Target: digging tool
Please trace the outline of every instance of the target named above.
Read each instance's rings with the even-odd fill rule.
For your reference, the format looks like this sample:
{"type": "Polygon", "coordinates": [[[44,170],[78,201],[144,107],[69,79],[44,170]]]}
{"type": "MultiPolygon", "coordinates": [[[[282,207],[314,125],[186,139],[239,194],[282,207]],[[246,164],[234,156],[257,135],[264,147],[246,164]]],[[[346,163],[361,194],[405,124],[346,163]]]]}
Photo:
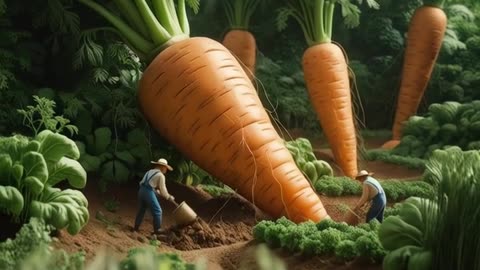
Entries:
{"type": "Polygon", "coordinates": [[[198,216],[191,207],[189,207],[187,203],[184,201],[183,202],[179,204],[174,201],[176,200],[171,200],[171,201],[176,207],[176,208],[173,212],[173,216],[175,221],[177,225],[188,225],[192,223],[196,220],[198,216]]]}

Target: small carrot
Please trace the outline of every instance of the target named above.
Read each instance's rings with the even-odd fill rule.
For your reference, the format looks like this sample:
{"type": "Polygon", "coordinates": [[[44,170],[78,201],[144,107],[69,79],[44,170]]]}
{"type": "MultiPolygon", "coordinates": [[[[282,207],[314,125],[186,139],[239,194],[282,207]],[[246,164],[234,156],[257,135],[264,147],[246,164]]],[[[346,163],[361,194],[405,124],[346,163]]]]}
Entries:
{"type": "Polygon", "coordinates": [[[415,12],[410,22],[407,39],[407,44],[403,68],[403,72],[393,128],[393,141],[385,143],[383,148],[392,148],[396,146],[402,135],[403,123],[416,113],[430,79],[433,68],[441,48],[447,24],[447,18],[445,13],[442,9],[444,0],[425,0],[426,4],[418,8],[415,12]]]}
{"type": "Polygon", "coordinates": [[[244,30],[238,30],[234,29],[227,32],[223,40],[222,44],[228,49],[237,57],[248,77],[251,81],[254,77],[255,72],[256,56],[256,43],[255,38],[251,32],[244,30]]]}
{"type": "MultiPolygon", "coordinates": [[[[337,45],[331,43],[333,24],[333,17],[336,1],[314,0],[285,0],[288,6],[280,10],[277,22],[280,30],[286,28],[286,22],[290,16],[296,19],[303,31],[309,48],[303,54],[303,68],[305,80],[311,101],[319,119],[320,123],[332,150],[336,162],[341,168],[344,174],[353,178],[357,173],[357,144],[353,113],[347,64],[342,51],[337,45]]],[[[348,1],[341,1],[342,9],[346,18],[347,26],[352,27],[358,25],[359,9],[348,1]]],[[[370,0],[370,4],[375,2],[370,0]]]]}
{"type": "MultiPolygon", "coordinates": [[[[179,11],[180,22],[165,19],[163,12],[172,12],[173,1],[158,1],[158,13],[155,17],[146,0],[135,0],[137,6],[152,35],[150,40],[141,40],[141,35],[132,35],[134,24],[128,26],[104,8],[90,0],[80,0],[109,20],[122,33],[135,49],[146,55],[155,55],[143,74],[140,82],[138,95],[141,108],[146,118],[157,131],[176,147],[183,154],[212,175],[231,187],[264,211],[274,217],[285,216],[296,222],[311,220],[316,222],[329,217],[320,199],[296,165],[284,143],[274,128],[261,102],[253,85],[233,55],[220,43],[211,39],[202,37],[189,38],[185,12],[179,11]],[[160,51],[153,49],[162,46],[160,51]]],[[[184,1],[180,1],[178,6],[184,8],[184,1]]],[[[174,17],[171,13],[168,18],[174,17]]]]}
{"type": "Polygon", "coordinates": [[[250,79],[254,79],[256,59],[256,43],[254,35],[248,31],[251,17],[261,2],[260,0],[223,0],[222,2],[229,24],[229,29],[223,39],[223,45],[235,55],[242,64],[242,66],[250,79]]]}

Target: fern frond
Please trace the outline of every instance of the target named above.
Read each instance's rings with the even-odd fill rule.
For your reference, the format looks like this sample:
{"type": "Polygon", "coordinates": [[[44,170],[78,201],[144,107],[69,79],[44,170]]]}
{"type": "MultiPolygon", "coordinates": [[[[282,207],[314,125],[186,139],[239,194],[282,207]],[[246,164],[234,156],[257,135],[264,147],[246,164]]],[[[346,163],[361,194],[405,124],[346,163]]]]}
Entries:
{"type": "Polygon", "coordinates": [[[8,70],[4,69],[5,68],[0,68],[0,90],[4,90],[9,88],[9,83],[13,81],[15,81],[15,77],[13,73],[8,70]]]}
{"type": "Polygon", "coordinates": [[[5,15],[6,9],[7,7],[5,2],[4,0],[0,0],[0,15],[1,17],[4,13],[5,15]]]}
{"type": "Polygon", "coordinates": [[[77,98],[78,97],[73,97],[73,94],[70,94],[66,95],[62,95],[60,96],[62,100],[64,103],[64,114],[69,117],[72,118],[76,118],[80,110],[86,109],[85,108],[85,106],[86,102],[77,98]]]}
{"type": "Polygon", "coordinates": [[[288,19],[292,16],[294,12],[292,9],[288,8],[280,8],[278,11],[278,13],[275,19],[275,23],[278,31],[282,31],[285,30],[288,24],[287,23],[288,19]]]}
{"type": "Polygon", "coordinates": [[[80,34],[80,47],[74,56],[73,64],[73,68],[78,70],[84,66],[88,63],[94,66],[98,66],[102,65],[103,61],[103,47],[94,41],[96,33],[95,31],[85,31],[80,34]]]}
{"type": "MultiPolygon", "coordinates": [[[[377,1],[373,0],[365,0],[366,3],[368,7],[374,9],[378,9],[380,8],[380,4],[377,1]]],[[[363,0],[358,0],[356,1],[360,4],[363,4],[363,0]]]]}
{"type": "Polygon", "coordinates": [[[345,24],[348,28],[352,28],[357,27],[360,23],[360,9],[356,5],[352,3],[348,0],[339,0],[338,2],[341,6],[342,17],[344,18],[344,22],[345,24]]]}
{"type": "MultiPolygon", "coordinates": [[[[196,15],[199,11],[200,5],[200,0],[186,0],[187,5],[193,10],[196,15]]],[[[224,1],[226,0],[221,0],[224,1]]]]}
{"type": "Polygon", "coordinates": [[[99,67],[95,67],[92,72],[93,74],[93,78],[95,82],[99,82],[102,83],[107,81],[109,77],[109,72],[103,68],[99,67]]]}

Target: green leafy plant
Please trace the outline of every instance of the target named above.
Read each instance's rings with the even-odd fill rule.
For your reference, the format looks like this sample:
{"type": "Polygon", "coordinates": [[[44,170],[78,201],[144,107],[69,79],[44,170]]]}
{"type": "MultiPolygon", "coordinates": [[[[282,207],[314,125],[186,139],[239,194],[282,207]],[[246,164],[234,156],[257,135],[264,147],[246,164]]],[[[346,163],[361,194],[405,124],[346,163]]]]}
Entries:
{"type": "Polygon", "coordinates": [[[318,125],[313,124],[316,118],[314,113],[306,91],[303,76],[303,72],[299,69],[291,73],[285,69],[290,68],[293,64],[290,65],[279,63],[280,59],[286,59],[283,57],[276,59],[271,59],[264,55],[259,54],[256,65],[256,75],[258,82],[259,95],[268,110],[271,111],[271,115],[278,125],[284,125],[288,128],[302,128],[312,131],[316,131],[319,129],[318,125]]]}
{"type": "Polygon", "coordinates": [[[23,116],[23,124],[30,128],[34,132],[34,136],[38,135],[40,131],[45,129],[60,133],[65,130],[69,131],[71,136],[78,133],[78,128],[70,123],[70,120],[65,118],[62,116],[55,115],[55,108],[56,104],[55,101],[45,98],[34,95],[33,97],[36,104],[35,106],[30,105],[25,108],[27,109],[20,109],[16,110],[23,116]]]}
{"type": "Polygon", "coordinates": [[[440,149],[451,146],[457,146],[465,150],[471,150],[476,149],[479,145],[480,139],[477,134],[480,134],[480,101],[473,101],[469,103],[461,104],[457,102],[449,101],[442,104],[435,103],[430,105],[426,116],[414,116],[409,119],[404,128],[400,144],[390,151],[393,155],[427,159],[434,150],[440,149]]]}
{"type": "MultiPolygon", "coordinates": [[[[260,244],[253,250],[254,252],[255,265],[257,269],[266,270],[287,270],[286,265],[284,261],[275,254],[264,244],[260,244]]],[[[251,259],[245,256],[240,263],[239,270],[247,270],[252,269],[251,259]]]]}
{"type": "Polygon", "coordinates": [[[80,141],[75,141],[81,154],[80,162],[88,172],[101,172],[102,184],[105,185],[109,182],[123,183],[134,177],[141,177],[152,159],[153,155],[148,144],[145,143],[146,137],[143,131],[139,129],[134,129],[126,134],[126,141],[115,138],[110,128],[106,127],[98,127],[92,134],[85,136],[85,143],[80,141]]]}
{"type": "Polygon", "coordinates": [[[77,234],[89,219],[88,204],[87,199],[80,191],[71,189],[62,190],[54,187],[66,179],[71,186],[82,189],[86,183],[86,172],[77,160],[80,156],[80,152],[74,142],[65,136],[45,129],[32,139],[18,135],[0,138],[0,198],[2,211],[11,215],[13,222],[24,223],[31,217],[37,217],[41,218],[58,229],[66,228],[70,234],[77,234]]]}
{"type": "Polygon", "coordinates": [[[20,230],[16,235],[14,239],[9,239],[4,242],[0,243],[0,268],[7,270],[20,269],[18,270],[37,269],[70,270],[82,270],[85,259],[85,254],[81,252],[69,254],[62,250],[55,250],[50,247],[52,240],[50,236],[50,226],[46,225],[42,219],[35,218],[31,218],[20,230]]]}
{"type": "Polygon", "coordinates": [[[184,262],[179,256],[178,254],[172,253],[157,253],[154,247],[147,248],[136,248],[129,250],[126,258],[120,262],[119,267],[121,269],[131,270],[142,269],[152,269],[150,270],[159,269],[187,270],[192,270],[197,269],[195,265],[184,262]]]}
{"type": "Polygon", "coordinates": [[[424,159],[407,156],[407,157],[399,155],[393,154],[391,150],[383,149],[372,149],[366,151],[365,159],[372,161],[377,160],[402,166],[412,169],[425,169],[425,161],[424,159]]]}
{"type": "Polygon", "coordinates": [[[297,165],[313,184],[319,179],[324,176],[333,176],[333,171],[330,165],[326,162],[321,160],[317,160],[315,155],[313,152],[312,146],[309,140],[305,138],[298,138],[295,140],[286,142],[286,146],[289,151],[292,155],[297,165]]]}
{"type": "Polygon", "coordinates": [[[308,256],[337,255],[339,259],[346,261],[350,261],[361,256],[380,263],[386,253],[381,245],[377,236],[377,232],[380,224],[375,220],[369,223],[363,224],[357,227],[348,225],[344,222],[340,223],[329,219],[324,220],[316,224],[312,222],[307,222],[296,224],[285,218],[281,218],[275,221],[271,221],[265,220],[260,222],[254,227],[253,232],[254,238],[260,242],[264,242],[269,246],[274,248],[279,247],[293,253],[300,253],[308,256]]]}
{"type": "Polygon", "coordinates": [[[199,187],[203,190],[208,193],[212,196],[214,197],[218,197],[224,195],[230,194],[234,192],[234,190],[227,186],[222,186],[210,184],[200,184],[199,187]]]}
{"type": "MultiPolygon", "coordinates": [[[[385,192],[388,201],[392,202],[395,201],[400,201],[413,196],[425,198],[431,198],[434,194],[434,187],[429,182],[420,180],[416,181],[411,181],[389,179],[391,180],[379,180],[385,192]]],[[[361,183],[357,181],[352,181],[351,178],[345,177],[332,177],[324,176],[314,183],[314,187],[317,192],[331,196],[361,195],[362,191],[361,183]]]]}
{"type": "Polygon", "coordinates": [[[109,199],[104,202],[104,206],[108,211],[112,212],[116,212],[120,207],[120,202],[117,200],[113,199],[109,199]]]}
{"type": "Polygon", "coordinates": [[[209,176],[209,174],[197,166],[196,164],[189,160],[182,160],[177,166],[178,174],[178,178],[177,176],[178,181],[186,184],[187,185],[197,185],[201,184],[203,180],[209,176]]]}
{"type": "Polygon", "coordinates": [[[477,232],[480,221],[480,215],[476,206],[479,199],[480,187],[477,177],[480,172],[480,151],[463,151],[456,146],[446,150],[436,150],[427,166],[427,175],[436,188],[435,196],[431,199],[409,198],[400,207],[398,215],[388,217],[380,227],[379,236],[382,244],[389,252],[383,263],[384,269],[480,269],[478,243],[479,237],[477,232]],[[455,246],[458,252],[447,252],[447,247],[455,246]]]}

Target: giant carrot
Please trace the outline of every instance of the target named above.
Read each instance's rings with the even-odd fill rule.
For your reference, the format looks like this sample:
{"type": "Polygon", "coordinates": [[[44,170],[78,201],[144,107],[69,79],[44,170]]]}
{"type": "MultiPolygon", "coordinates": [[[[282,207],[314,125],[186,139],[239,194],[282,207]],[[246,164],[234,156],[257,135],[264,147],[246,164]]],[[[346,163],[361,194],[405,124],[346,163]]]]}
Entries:
{"type": "Polygon", "coordinates": [[[392,133],[393,133],[393,140],[384,144],[383,148],[391,149],[397,145],[402,135],[403,123],[416,113],[429,81],[435,63],[441,48],[447,24],[447,18],[442,8],[444,0],[424,0],[425,4],[416,10],[410,22],[407,38],[407,45],[404,58],[403,72],[392,133]]]}
{"type": "Polygon", "coordinates": [[[153,8],[144,0],[135,0],[136,6],[124,10],[131,12],[133,8],[141,15],[150,34],[147,38],[136,32],[134,24],[126,22],[114,15],[108,10],[90,0],[79,0],[102,15],[118,29],[132,47],[143,55],[145,60],[152,59],[142,76],[139,88],[139,102],[144,115],[154,128],[182,153],[202,168],[234,189],[267,213],[275,217],[286,216],[296,222],[308,220],[319,221],[328,217],[319,197],[313,190],[310,184],[297,167],[292,157],[274,128],[252,84],[233,55],[221,44],[211,39],[202,37],[189,38],[189,34],[184,1],[179,1],[177,16],[173,1],[153,1],[153,8]]]}
{"type": "Polygon", "coordinates": [[[256,41],[254,35],[248,30],[250,19],[259,4],[261,0],[222,0],[229,24],[229,29],[223,39],[223,45],[233,53],[238,59],[250,79],[253,79],[255,73],[256,55],[256,41]]]}
{"type": "MultiPolygon", "coordinates": [[[[304,76],[310,99],[319,119],[323,131],[331,148],[336,162],[346,176],[353,177],[357,174],[357,145],[347,64],[342,51],[339,47],[331,42],[333,18],[336,1],[312,0],[286,0],[287,6],[279,11],[278,24],[280,30],[286,27],[286,21],[291,15],[299,23],[304,33],[309,48],[303,54],[303,66],[304,76]]],[[[345,12],[346,21],[349,26],[355,26],[358,22],[358,8],[347,1],[341,1],[342,8],[345,12]]]]}

